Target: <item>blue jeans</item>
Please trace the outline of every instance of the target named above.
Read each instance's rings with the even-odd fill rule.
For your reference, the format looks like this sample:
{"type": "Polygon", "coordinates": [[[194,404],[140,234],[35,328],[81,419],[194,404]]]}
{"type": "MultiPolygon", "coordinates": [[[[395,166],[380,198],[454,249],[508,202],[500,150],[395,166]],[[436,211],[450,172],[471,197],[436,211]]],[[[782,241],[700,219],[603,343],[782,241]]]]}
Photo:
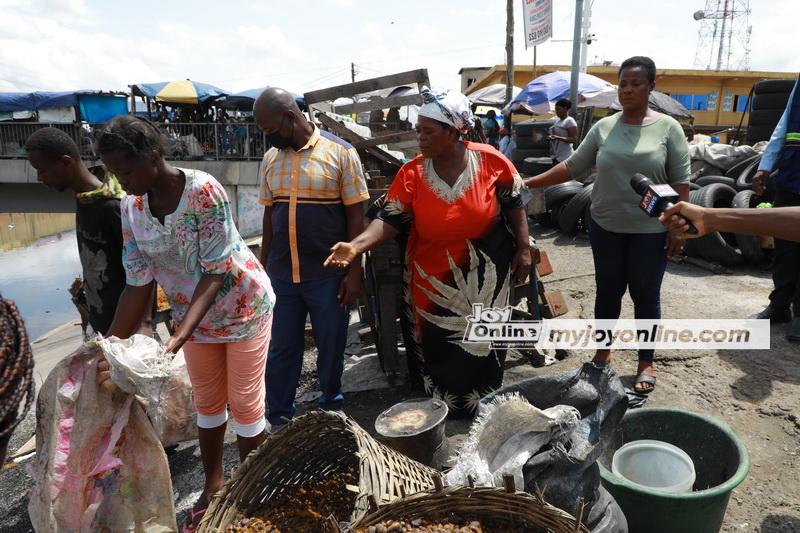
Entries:
{"type": "Polygon", "coordinates": [[[310,314],[314,340],[318,351],[317,360],[317,375],[322,396],[318,400],[320,407],[326,410],[337,410],[342,408],[344,400],[340,390],[349,315],[347,306],[341,307],[338,292],[343,275],[297,283],[285,282],[269,276],[277,299],[273,314],[272,342],[266,364],[266,393],[268,412],[268,421],[273,425],[285,424],[284,418],[291,419],[296,411],[294,401],[298,381],[302,370],[306,317],[310,314]]]}
{"type": "MultiPolygon", "coordinates": [[[[595,319],[616,319],[620,317],[622,299],[627,289],[633,302],[635,319],[661,319],[660,290],[667,263],[667,257],[664,248],[667,233],[638,234],[609,232],[592,220],[589,230],[589,237],[594,259],[596,287],[595,319]]],[[[654,361],[654,350],[639,350],[639,362],[650,362],[654,361]]]]}

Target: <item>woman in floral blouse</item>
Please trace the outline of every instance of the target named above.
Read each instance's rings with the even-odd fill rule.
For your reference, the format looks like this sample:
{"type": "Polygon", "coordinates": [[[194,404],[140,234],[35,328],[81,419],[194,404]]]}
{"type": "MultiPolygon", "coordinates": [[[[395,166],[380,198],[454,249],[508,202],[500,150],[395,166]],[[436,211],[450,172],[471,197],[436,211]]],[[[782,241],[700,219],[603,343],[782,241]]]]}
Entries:
{"type": "Polygon", "coordinates": [[[178,328],[165,344],[167,351],[175,352],[183,347],[193,389],[199,432],[199,442],[206,480],[204,489],[191,511],[183,530],[194,531],[213,496],[223,484],[222,456],[228,404],[234,417],[241,460],[264,440],[265,420],[265,396],[264,373],[270,334],[274,297],[267,275],[236,229],[225,190],[212,176],[202,171],[176,168],[163,160],[169,149],[167,141],[154,124],[138,116],[118,116],[105,126],[97,140],[97,149],[107,167],[113,171],[128,195],[122,199],[123,262],[128,279],[108,334],[124,338],[130,336],[155,282],[162,287],[169,302],[178,328]]]}

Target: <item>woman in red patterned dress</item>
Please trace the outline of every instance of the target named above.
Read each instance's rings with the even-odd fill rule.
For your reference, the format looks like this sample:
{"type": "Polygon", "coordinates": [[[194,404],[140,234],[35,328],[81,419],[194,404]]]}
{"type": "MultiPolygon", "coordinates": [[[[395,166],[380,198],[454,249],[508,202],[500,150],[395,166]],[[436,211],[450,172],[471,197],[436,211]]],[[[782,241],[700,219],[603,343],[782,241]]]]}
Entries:
{"type": "Polygon", "coordinates": [[[482,304],[484,308],[508,306],[509,272],[524,282],[530,270],[530,250],[527,221],[520,195],[522,181],[512,164],[499,152],[488,145],[463,141],[459,138],[475,124],[467,98],[459,93],[436,94],[424,88],[424,104],[420,110],[416,131],[421,155],[404,165],[394,179],[378,216],[363,233],[349,243],[340,242],[334,246],[326,264],[344,268],[359,255],[400,234],[409,233],[405,253],[405,314],[411,325],[411,334],[406,347],[411,372],[421,376],[426,392],[445,401],[452,415],[472,415],[480,399],[502,385],[505,349],[495,349],[488,343],[464,342],[467,319],[473,312],[473,305],[482,304]]]}

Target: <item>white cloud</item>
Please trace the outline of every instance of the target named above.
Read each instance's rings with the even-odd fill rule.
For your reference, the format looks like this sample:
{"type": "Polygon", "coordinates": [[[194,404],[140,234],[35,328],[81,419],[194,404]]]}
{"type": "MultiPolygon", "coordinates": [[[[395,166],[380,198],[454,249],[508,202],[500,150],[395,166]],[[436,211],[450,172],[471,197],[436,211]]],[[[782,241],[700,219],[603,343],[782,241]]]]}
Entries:
{"type": "MultiPolygon", "coordinates": [[[[86,0],[0,0],[3,15],[0,19],[0,90],[65,90],[87,88],[126,90],[128,84],[190,78],[234,91],[274,84],[298,93],[349,82],[351,62],[361,70],[356,80],[426,67],[434,86],[459,87],[458,69],[468,66],[490,66],[504,63],[506,0],[462,0],[458,2],[410,0],[400,3],[347,0],[296,0],[288,13],[286,6],[273,2],[232,2],[223,6],[209,0],[195,0],[190,11],[184,3],[141,0],[134,6],[116,2],[93,3],[86,0]]],[[[662,68],[693,68],[699,26],[690,15],[703,7],[704,0],[676,0],[660,3],[619,0],[594,0],[591,28],[597,39],[588,49],[588,58],[618,62],[631,55],[650,55],[662,68]]],[[[755,0],[751,2],[750,69],[796,73],[800,64],[789,46],[800,18],[800,0],[774,0],[767,5],[755,0]]],[[[574,24],[574,0],[554,0],[554,39],[537,48],[537,64],[570,64],[573,49],[570,41],[574,24]]],[[[516,1],[515,64],[531,65],[534,51],[523,48],[521,11],[516,1]]]]}
{"type": "Polygon", "coordinates": [[[79,20],[84,19],[86,25],[92,22],[86,19],[92,15],[91,11],[84,0],[42,0],[33,3],[35,7],[41,6],[41,13],[50,17],[73,17],[79,20]]]}

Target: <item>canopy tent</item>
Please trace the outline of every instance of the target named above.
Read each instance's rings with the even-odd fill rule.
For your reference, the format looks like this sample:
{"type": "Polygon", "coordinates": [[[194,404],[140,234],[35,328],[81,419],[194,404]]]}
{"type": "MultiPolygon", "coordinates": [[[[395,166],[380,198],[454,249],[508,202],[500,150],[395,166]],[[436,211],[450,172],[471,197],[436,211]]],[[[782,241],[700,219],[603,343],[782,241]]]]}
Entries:
{"type": "Polygon", "coordinates": [[[109,93],[97,90],[81,90],[77,91],[51,92],[34,92],[28,93],[16,92],[0,93],[0,113],[11,113],[23,111],[39,111],[68,108],[79,108],[82,119],[88,122],[104,122],[120,114],[127,114],[127,109],[125,96],[117,93],[109,93]]]}
{"type": "MultiPolygon", "coordinates": [[[[475,91],[467,95],[468,98],[472,104],[482,105],[496,107],[503,107],[506,103],[506,84],[493,84],[475,91]]],[[[512,101],[518,96],[523,89],[513,86],[512,89],[512,101]]]]}
{"type": "Polygon", "coordinates": [[[110,95],[78,94],[78,101],[81,117],[86,121],[92,123],[99,123],[106,122],[119,115],[124,115],[128,113],[127,98],[123,95],[110,95]]]}
{"type": "MultiPolygon", "coordinates": [[[[264,87],[250,89],[233,94],[221,97],[215,100],[213,105],[217,107],[230,110],[251,111],[253,106],[254,102],[263,91],[270,87],[266,86],[264,87]]],[[[290,92],[292,96],[297,103],[301,110],[305,110],[305,100],[303,96],[290,92]]]]}
{"type": "MultiPolygon", "coordinates": [[[[538,77],[525,86],[509,105],[510,111],[534,115],[540,115],[549,113],[553,111],[555,102],[562,98],[570,97],[571,79],[571,71],[556,71],[538,77]]],[[[579,73],[577,94],[597,93],[612,84],[598,77],[584,73],[579,73]]]]}
{"type": "MultiPolygon", "coordinates": [[[[694,117],[691,112],[675,99],[666,94],[659,91],[652,91],[649,96],[648,106],[652,109],[667,115],[671,116],[677,120],[693,120],[694,117]]],[[[616,86],[611,86],[598,93],[591,94],[581,98],[579,104],[583,106],[591,106],[599,108],[608,108],[619,112],[622,108],[619,101],[616,86]]]]}
{"type": "Polygon", "coordinates": [[[69,107],[78,105],[78,93],[91,94],[100,93],[100,91],[83,90],[81,91],[49,92],[38,91],[29,93],[15,92],[0,93],[0,112],[20,111],[27,110],[33,111],[41,109],[49,109],[63,107],[69,107]]]}
{"type": "Polygon", "coordinates": [[[231,93],[212,85],[188,80],[184,80],[154,83],[137,84],[131,85],[131,90],[133,95],[146,97],[154,100],[158,102],[178,104],[198,104],[210,99],[214,99],[231,94],[231,93]]]}

